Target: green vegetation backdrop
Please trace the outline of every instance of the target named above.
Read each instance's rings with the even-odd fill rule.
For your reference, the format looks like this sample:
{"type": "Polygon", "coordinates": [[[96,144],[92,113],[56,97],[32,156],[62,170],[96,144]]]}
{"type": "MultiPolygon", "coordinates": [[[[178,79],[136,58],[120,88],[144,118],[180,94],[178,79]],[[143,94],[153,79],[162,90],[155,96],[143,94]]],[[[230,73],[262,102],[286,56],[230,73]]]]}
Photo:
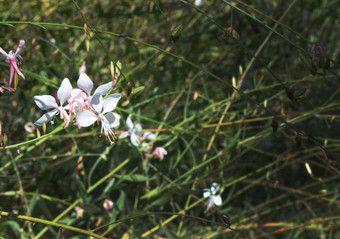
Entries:
{"type": "MultiPolygon", "coordinates": [[[[90,1],[58,1],[54,0],[30,1],[1,1],[0,10],[0,45],[6,52],[17,47],[20,39],[25,39],[25,47],[20,54],[23,59],[20,65],[26,80],[20,78],[15,92],[4,91],[0,98],[1,137],[6,146],[0,148],[0,238],[87,238],[91,235],[100,238],[340,238],[340,180],[339,95],[340,8],[338,0],[294,1],[201,1],[125,1],[94,0],[90,1]],[[109,64],[121,62],[121,75],[116,93],[123,93],[115,112],[121,115],[120,126],[116,129],[117,139],[113,145],[100,132],[100,126],[79,129],[75,124],[63,129],[63,121],[56,117],[53,124],[48,124],[45,137],[41,126],[39,139],[36,130],[29,132],[24,128],[27,123],[36,121],[43,113],[34,103],[34,95],[55,95],[63,79],[67,77],[75,88],[81,65],[86,64],[86,72],[96,87],[112,80],[109,64]],[[158,138],[148,143],[151,149],[146,151],[131,144],[129,137],[118,139],[127,130],[126,119],[130,113],[134,124],[140,123],[145,132],[154,132],[158,138]],[[208,198],[203,197],[204,189],[209,189],[214,181],[220,185],[214,199],[220,195],[223,204],[207,207],[208,198]],[[153,152],[154,147],[164,147],[168,152],[161,161],[153,152]],[[106,199],[113,202],[112,208],[106,210],[103,205],[106,199]],[[142,93],[127,95],[129,90],[141,90],[145,87],[142,93]]],[[[2,60],[0,64],[0,83],[8,82],[10,65],[2,60]]]]}

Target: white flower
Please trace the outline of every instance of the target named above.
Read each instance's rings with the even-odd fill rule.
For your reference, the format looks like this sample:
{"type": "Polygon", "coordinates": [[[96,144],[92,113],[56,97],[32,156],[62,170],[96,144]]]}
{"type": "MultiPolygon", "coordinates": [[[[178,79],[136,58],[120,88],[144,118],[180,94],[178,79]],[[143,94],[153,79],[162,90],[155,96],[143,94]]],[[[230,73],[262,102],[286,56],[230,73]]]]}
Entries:
{"type": "MultiPolygon", "coordinates": [[[[143,135],[143,130],[141,125],[139,124],[134,125],[131,119],[131,115],[130,113],[126,121],[126,124],[129,130],[122,133],[121,134],[119,138],[121,139],[126,137],[130,135],[130,140],[133,145],[137,147],[139,146],[141,141],[144,139],[151,141],[155,139],[156,137],[156,135],[150,132],[145,132],[143,135]]],[[[148,147],[144,144],[144,146],[142,144],[142,147],[148,147]]]]}
{"type": "Polygon", "coordinates": [[[48,123],[54,116],[59,111],[61,119],[64,119],[65,125],[66,128],[69,122],[68,119],[69,119],[68,114],[67,114],[63,105],[71,96],[72,86],[70,82],[67,78],[65,78],[62,83],[59,89],[58,88],[57,96],[60,102],[60,106],[57,105],[55,98],[49,95],[45,95],[37,96],[33,97],[36,104],[40,109],[45,110],[52,109],[52,110],[46,113],[33,124],[40,126],[44,123],[42,122],[48,123]]]}
{"type": "MultiPolygon", "coordinates": [[[[12,50],[7,54],[0,46],[0,53],[4,55],[4,57],[0,56],[0,60],[6,60],[4,61],[11,64],[10,70],[10,74],[9,87],[11,87],[12,80],[13,78],[13,76],[15,73],[19,74],[25,81],[25,76],[21,73],[17,65],[17,58],[22,60],[21,56],[19,55],[20,51],[24,48],[25,42],[24,40],[20,40],[17,48],[15,53],[14,54],[12,50]]],[[[14,87],[15,89],[15,86],[14,87]]]]}
{"type": "Polygon", "coordinates": [[[164,156],[167,155],[167,150],[166,150],[162,147],[156,147],[154,151],[154,152],[156,156],[157,157],[161,160],[163,160],[164,156]]]}
{"type": "Polygon", "coordinates": [[[106,199],[103,204],[103,206],[105,209],[107,211],[113,207],[114,203],[110,200],[106,199]]]}
{"type": "MultiPolygon", "coordinates": [[[[91,96],[91,92],[93,88],[93,83],[91,80],[85,73],[81,73],[77,82],[78,87],[82,89],[86,92],[88,96],[91,96]]],[[[102,94],[100,95],[104,95],[108,94],[112,87],[112,81],[108,82],[108,83],[101,85],[98,87],[97,88],[93,94],[94,95],[98,93],[102,94]]]]}
{"type": "Polygon", "coordinates": [[[204,189],[204,193],[203,194],[204,198],[208,198],[207,207],[207,209],[209,209],[215,204],[216,206],[220,206],[222,203],[222,199],[220,195],[221,194],[216,195],[217,191],[219,190],[220,186],[219,184],[214,182],[209,190],[208,188],[204,189]]]}
{"type": "Polygon", "coordinates": [[[76,118],[76,122],[83,127],[88,127],[94,123],[98,120],[100,120],[102,125],[101,132],[105,131],[104,133],[112,144],[114,141],[114,132],[113,128],[119,126],[120,115],[112,112],[116,107],[121,97],[121,94],[111,94],[104,100],[101,93],[96,93],[91,100],[91,107],[92,111],[88,110],[85,110],[79,113],[76,118]]]}
{"type": "Polygon", "coordinates": [[[198,6],[202,5],[203,1],[204,0],[195,0],[194,4],[197,6],[198,6]]]}
{"type": "MultiPolygon", "coordinates": [[[[89,77],[84,73],[80,73],[79,78],[77,82],[77,84],[80,89],[76,89],[72,90],[70,99],[68,101],[69,104],[70,118],[72,114],[75,115],[76,113],[86,109],[86,110],[90,109],[90,105],[92,96],[91,97],[91,92],[93,88],[93,83],[89,77]]],[[[99,86],[95,91],[93,95],[100,93],[101,95],[105,95],[111,90],[112,86],[112,82],[110,81],[109,83],[99,86]]]]}

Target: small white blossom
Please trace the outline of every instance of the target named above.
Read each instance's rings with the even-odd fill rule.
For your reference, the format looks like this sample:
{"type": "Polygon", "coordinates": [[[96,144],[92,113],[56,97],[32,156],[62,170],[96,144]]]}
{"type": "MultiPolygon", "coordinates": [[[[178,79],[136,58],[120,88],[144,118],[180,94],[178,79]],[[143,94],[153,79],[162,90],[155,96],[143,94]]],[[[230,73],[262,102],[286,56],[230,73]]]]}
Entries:
{"type": "Polygon", "coordinates": [[[101,132],[105,131],[104,133],[112,144],[114,141],[114,128],[119,126],[120,120],[120,115],[112,112],[116,107],[121,97],[121,94],[111,94],[104,100],[100,93],[96,93],[91,100],[91,107],[92,111],[88,110],[85,110],[79,113],[76,118],[76,122],[83,127],[87,127],[93,124],[100,119],[102,126],[101,132]]]}
{"type": "Polygon", "coordinates": [[[220,194],[216,195],[217,191],[219,190],[220,186],[218,183],[214,182],[209,190],[208,188],[207,188],[203,190],[204,192],[203,194],[204,198],[208,198],[207,207],[207,209],[210,209],[213,205],[220,206],[222,203],[222,199],[220,194]]]}
{"type": "MultiPolygon", "coordinates": [[[[156,135],[150,132],[145,132],[143,135],[143,130],[141,125],[139,124],[134,125],[131,119],[131,115],[130,113],[126,121],[126,124],[129,130],[122,133],[121,132],[120,139],[130,136],[130,140],[133,145],[137,147],[138,147],[143,139],[150,141],[154,140],[156,137],[156,135]]],[[[141,146],[143,147],[143,148],[148,146],[145,144],[141,146]]]]}
{"type": "Polygon", "coordinates": [[[47,95],[35,96],[34,99],[35,102],[38,107],[43,110],[47,110],[52,109],[52,110],[46,113],[33,124],[40,126],[44,123],[42,122],[48,123],[59,111],[61,119],[64,119],[65,125],[66,128],[69,123],[68,119],[69,119],[68,115],[63,106],[63,105],[71,96],[72,86],[70,82],[67,78],[65,78],[62,83],[59,89],[58,88],[57,96],[60,102],[60,106],[58,106],[54,97],[50,95],[47,95]]]}

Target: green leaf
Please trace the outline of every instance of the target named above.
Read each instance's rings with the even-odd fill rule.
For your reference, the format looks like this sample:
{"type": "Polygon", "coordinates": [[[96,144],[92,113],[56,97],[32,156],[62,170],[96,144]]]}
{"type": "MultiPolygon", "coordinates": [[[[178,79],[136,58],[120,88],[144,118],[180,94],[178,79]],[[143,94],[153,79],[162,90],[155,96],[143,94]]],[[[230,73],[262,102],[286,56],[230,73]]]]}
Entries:
{"type": "Polygon", "coordinates": [[[30,22],[31,25],[37,26],[45,30],[47,29],[47,28],[41,25],[36,23],[30,22]]]}
{"type": "Polygon", "coordinates": [[[173,195],[169,193],[170,194],[166,194],[162,196],[158,199],[153,201],[151,204],[151,206],[158,205],[160,205],[168,203],[173,196],[173,195]]]}
{"type": "Polygon", "coordinates": [[[131,175],[114,175],[123,181],[140,182],[151,181],[156,179],[156,176],[151,177],[151,178],[144,175],[138,174],[135,174],[131,175]]]}
{"type": "Polygon", "coordinates": [[[160,188],[158,187],[148,192],[144,195],[140,198],[142,199],[145,199],[150,198],[158,194],[160,190],[160,188]]]}
{"type": "Polygon", "coordinates": [[[14,25],[5,23],[0,24],[3,25],[11,27],[15,29],[16,27],[14,25]]]}
{"type": "Polygon", "coordinates": [[[112,188],[113,184],[114,186],[115,178],[111,179],[110,181],[107,185],[103,191],[103,194],[106,194],[108,192],[110,192],[108,191],[112,188]]]}
{"type": "Polygon", "coordinates": [[[15,221],[9,220],[10,221],[6,221],[0,224],[0,232],[4,232],[9,229],[11,229],[16,236],[17,234],[17,238],[20,238],[20,227],[19,223],[15,221]]]}
{"type": "MultiPolygon", "coordinates": [[[[112,216],[111,217],[110,222],[112,222],[116,221],[118,214],[124,210],[124,206],[125,198],[126,196],[124,191],[121,191],[121,193],[112,212],[112,216]]],[[[119,225],[119,223],[117,223],[110,226],[108,227],[111,229],[112,229],[119,225]]]]}

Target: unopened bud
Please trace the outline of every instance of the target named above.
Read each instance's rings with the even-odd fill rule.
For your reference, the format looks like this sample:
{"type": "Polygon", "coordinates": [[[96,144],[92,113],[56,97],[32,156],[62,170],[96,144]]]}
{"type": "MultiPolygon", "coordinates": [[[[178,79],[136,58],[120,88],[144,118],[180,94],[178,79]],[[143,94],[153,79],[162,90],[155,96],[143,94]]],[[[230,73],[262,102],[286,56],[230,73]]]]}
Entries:
{"type": "Polygon", "coordinates": [[[84,24],[84,31],[88,38],[89,39],[91,39],[93,35],[93,33],[88,29],[87,24],[84,24]]]}
{"type": "Polygon", "coordinates": [[[235,38],[233,39],[239,40],[240,38],[240,36],[238,32],[236,31],[230,26],[227,30],[228,33],[230,37],[235,38]]]}
{"type": "Polygon", "coordinates": [[[130,82],[128,82],[125,89],[126,95],[129,96],[130,95],[132,91],[132,87],[130,82]]]}
{"type": "Polygon", "coordinates": [[[86,48],[87,54],[89,52],[90,48],[90,42],[87,38],[85,42],[86,46],[86,48]]]}
{"type": "Polygon", "coordinates": [[[84,61],[83,60],[82,65],[79,69],[79,75],[82,73],[86,73],[86,62],[84,61]]]}
{"type": "Polygon", "coordinates": [[[134,95],[138,95],[144,91],[145,87],[146,86],[141,86],[133,89],[131,94],[134,95]]]}
{"type": "Polygon", "coordinates": [[[180,25],[176,27],[173,31],[171,36],[174,43],[175,42],[178,40],[183,29],[182,25],[180,25]]]}
{"type": "Polygon", "coordinates": [[[47,122],[43,121],[43,125],[42,125],[44,136],[46,134],[46,130],[47,128],[46,123],[47,122]]]}
{"type": "Polygon", "coordinates": [[[278,124],[278,119],[275,117],[272,118],[272,123],[271,124],[273,132],[276,132],[277,130],[279,125],[278,124]]]}
{"type": "Polygon", "coordinates": [[[193,97],[194,102],[196,100],[198,96],[198,92],[196,91],[195,90],[193,97]]]}
{"type": "Polygon", "coordinates": [[[14,89],[16,89],[18,84],[18,75],[16,71],[15,70],[14,79],[14,89]]]}
{"type": "Polygon", "coordinates": [[[117,85],[119,77],[120,77],[121,69],[122,69],[122,65],[120,61],[118,61],[115,65],[111,60],[110,67],[111,75],[113,83],[113,87],[117,85]]]}
{"type": "Polygon", "coordinates": [[[103,206],[107,212],[109,210],[114,206],[114,203],[110,200],[106,199],[103,204],[103,206]]]}
{"type": "Polygon", "coordinates": [[[3,146],[4,148],[6,144],[7,146],[8,141],[8,138],[6,133],[4,133],[3,136],[3,146]]]}
{"type": "Polygon", "coordinates": [[[36,130],[37,134],[37,138],[41,137],[40,131],[38,127],[36,130]]]}
{"type": "Polygon", "coordinates": [[[19,156],[20,154],[20,150],[18,146],[16,147],[17,153],[19,156]]]}

